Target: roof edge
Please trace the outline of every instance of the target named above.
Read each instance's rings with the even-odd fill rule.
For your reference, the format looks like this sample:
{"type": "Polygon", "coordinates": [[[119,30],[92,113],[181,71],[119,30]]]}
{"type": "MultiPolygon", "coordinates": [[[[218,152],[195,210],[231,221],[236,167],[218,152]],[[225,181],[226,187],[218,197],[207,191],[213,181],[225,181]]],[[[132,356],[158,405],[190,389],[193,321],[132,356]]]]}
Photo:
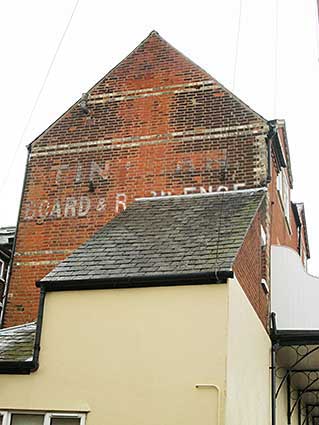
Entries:
{"type": "MultiPolygon", "coordinates": [[[[140,42],[136,47],[114,66],[95,83],[84,93],[88,94],[108,76],[117,68],[127,59],[138,49],[151,37],[155,35],[161,38],[161,36],[154,30],[152,30],[145,39],[140,42]]],[[[76,107],[81,99],[80,97],[68,108],[55,120],[49,125],[34,139],[26,146],[28,150],[32,148],[34,143],[39,139],[47,132],[61,119],[69,112],[76,107]]]]}
{"type": "Polygon", "coordinates": [[[280,346],[299,345],[306,345],[319,344],[319,329],[280,329],[276,329],[276,332],[272,331],[271,336],[272,341],[279,344],[280,346]]]}
{"type": "Polygon", "coordinates": [[[188,273],[164,274],[156,274],[145,276],[141,276],[139,275],[130,277],[108,278],[91,279],[65,280],[56,281],[52,280],[41,280],[36,282],[36,286],[42,288],[47,292],[56,291],[83,290],[108,289],[139,288],[146,287],[177,286],[196,285],[213,284],[226,283],[228,278],[233,278],[233,270],[223,270],[225,271],[188,273]]]}
{"type": "Polygon", "coordinates": [[[35,361],[33,360],[31,361],[0,361],[0,374],[14,374],[23,375],[30,374],[35,367],[35,361]]]}
{"type": "Polygon", "coordinates": [[[0,336],[3,332],[15,330],[22,329],[29,326],[34,325],[36,326],[37,321],[31,321],[33,322],[28,322],[23,324],[0,329],[0,336]]]}
{"type": "Polygon", "coordinates": [[[267,187],[261,187],[259,188],[242,189],[232,190],[218,191],[202,193],[195,193],[176,195],[169,195],[155,196],[135,198],[135,200],[133,201],[139,202],[143,201],[168,199],[183,198],[206,197],[219,195],[221,196],[227,194],[250,193],[261,192],[265,192],[267,191],[267,187]]]}

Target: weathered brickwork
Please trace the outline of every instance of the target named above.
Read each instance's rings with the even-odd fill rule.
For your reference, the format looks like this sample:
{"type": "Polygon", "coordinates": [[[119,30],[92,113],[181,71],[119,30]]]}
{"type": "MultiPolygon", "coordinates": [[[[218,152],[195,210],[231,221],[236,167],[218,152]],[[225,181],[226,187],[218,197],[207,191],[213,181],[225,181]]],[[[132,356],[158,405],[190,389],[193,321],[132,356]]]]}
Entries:
{"type": "Polygon", "coordinates": [[[258,315],[264,326],[267,328],[268,324],[269,310],[269,294],[266,293],[261,284],[261,281],[263,277],[263,262],[264,260],[263,251],[260,234],[260,226],[264,220],[262,208],[254,219],[249,230],[237,257],[234,269],[235,275],[242,286],[244,291],[258,315]]]}
{"type": "MultiPolygon", "coordinates": [[[[76,104],[34,141],[31,147],[18,230],[15,259],[5,314],[5,327],[36,319],[38,292],[34,282],[43,277],[60,261],[136,198],[170,194],[187,194],[265,186],[267,175],[267,153],[266,138],[269,128],[266,121],[222,87],[219,83],[153,32],[147,39],[95,86],[90,90],[82,108],[76,104]]],[[[245,287],[250,284],[250,278],[240,271],[245,287]]],[[[264,275],[269,274],[269,266],[264,266],[264,275]]],[[[264,319],[264,304],[259,315],[264,319]]],[[[269,231],[269,223],[264,226],[269,231]]]]}
{"type": "MultiPolygon", "coordinates": [[[[270,230],[270,234],[271,244],[278,245],[284,245],[292,248],[296,250],[298,249],[298,236],[297,227],[291,205],[289,209],[289,220],[285,216],[284,207],[277,186],[277,175],[279,171],[273,151],[272,152],[272,165],[271,174],[272,178],[269,187],[270,204],[269,209],[271,227],[270,230]]],[[[288,148],[284,144],[283,149],[289,162],[288,148]]],[[[279,127],[279,133],[283,139],[282,131],[279,127]]],[[[290,185],[292,186],[292,182],[289,178],[290,185]]]]}

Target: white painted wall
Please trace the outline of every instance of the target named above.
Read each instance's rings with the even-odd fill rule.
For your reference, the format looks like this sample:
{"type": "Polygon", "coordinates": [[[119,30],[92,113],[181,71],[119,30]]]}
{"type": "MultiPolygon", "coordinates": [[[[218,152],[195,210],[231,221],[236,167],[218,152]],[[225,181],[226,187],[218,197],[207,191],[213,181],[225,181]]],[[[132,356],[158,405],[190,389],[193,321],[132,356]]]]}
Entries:
{"type": "Polygon", "coordinates": [[[292,330],[303,329],[313,330],[319,328],[318,302],[319,298],[319,278],[311,275],[305,271],[300,257],[294,250],[288,247],[280,246],[272,246],[271,255],[271,311],[276,313],[277,325],[278,329],[288,329],[292,330]]]}
{"type": "Polygon", "coordinates": [[[236,279],[231,279],[228,284],[229,290],[229,319],[227,352],[226,417],[226,425],[244,424],[247,425],[269,425],[271,421],[271,379],[269,368],[270,364],[271,342],[267,333],[241,287],[236,279]]]}

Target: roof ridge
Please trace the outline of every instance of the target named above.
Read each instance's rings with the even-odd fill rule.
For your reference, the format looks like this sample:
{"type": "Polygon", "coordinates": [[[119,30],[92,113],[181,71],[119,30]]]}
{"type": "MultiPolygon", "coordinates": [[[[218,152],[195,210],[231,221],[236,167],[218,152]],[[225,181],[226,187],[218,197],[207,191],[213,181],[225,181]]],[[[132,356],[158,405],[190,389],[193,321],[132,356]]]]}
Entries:
{"type": "Polygon", "coordinates": [[[4,328],[0,329],[0,333],[6,332],[7,331],[11,331],[17,329],[22,329],[28,326],[35,325],[36,325],[37,322],[35,321],[27,323],[21,325],[11,326],[13,327],[4,328]]]}
{"type": "Polygon", "coordinates": [[[165,195],[159,196],[145,197],[135,198],[135,202],[140,202],[154,200],[171,199],[182,198],[203,197],[221,195],[228,194],[249,193],[259,192],[261,191],[265,192],[267,191],[267,187],[263,187],[259,188],[255,188],[245,189],[226,191],[218,191],[202,193],[185,194],[177,195],[165,195]]]}

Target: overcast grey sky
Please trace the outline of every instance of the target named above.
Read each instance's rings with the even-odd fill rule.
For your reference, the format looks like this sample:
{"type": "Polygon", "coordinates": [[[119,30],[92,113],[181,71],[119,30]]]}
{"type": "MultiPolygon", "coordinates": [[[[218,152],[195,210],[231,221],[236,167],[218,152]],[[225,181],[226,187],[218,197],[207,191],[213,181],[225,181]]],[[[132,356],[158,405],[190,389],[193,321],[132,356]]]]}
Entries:
{"type": "Polygon", "coordinates": [[[312,260],[309,264],[309,271],[319,275],[319,204],[317,194],[319,139],[319,107],[318,19],[315,0],[242,0],[242,8],[237,67],[235,63],[240,0],[199,0],[192,2],[178,0],[155,2],[143,0],[127,1],[80,0],[72,21],[27,130],[21,141],[21,136],[59,41],[77,0],[11,0],[1,3],[1,63],[0,72],[1,92],[0,111],[1,115],[0,136],[0,226],[16,224],[26,157],[26,146],[97,81],[121,60],[154,29],[168,41],[202,67],[249,105],[267,119],[280,118],[286,120],[294,180],[292,201],[305,201],[312,260]],[[276,20],[276,7],[278,3],[278,90],[275,94],[276,20]]]}

